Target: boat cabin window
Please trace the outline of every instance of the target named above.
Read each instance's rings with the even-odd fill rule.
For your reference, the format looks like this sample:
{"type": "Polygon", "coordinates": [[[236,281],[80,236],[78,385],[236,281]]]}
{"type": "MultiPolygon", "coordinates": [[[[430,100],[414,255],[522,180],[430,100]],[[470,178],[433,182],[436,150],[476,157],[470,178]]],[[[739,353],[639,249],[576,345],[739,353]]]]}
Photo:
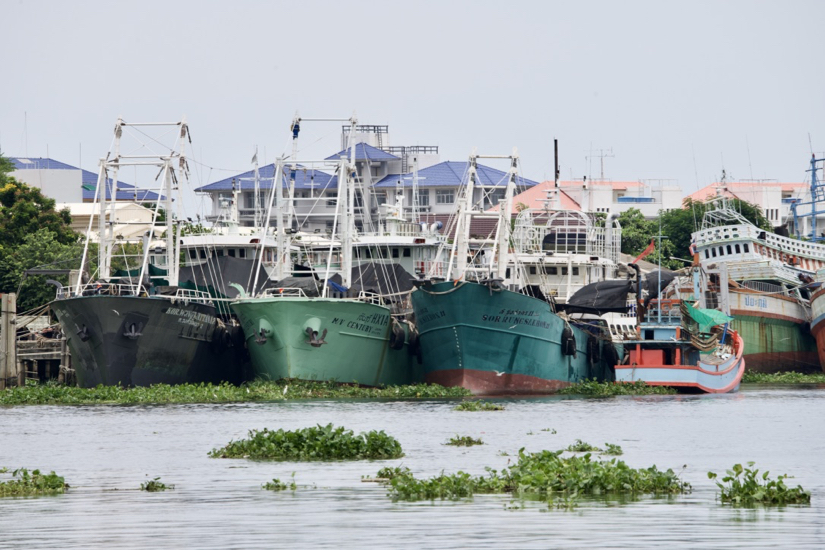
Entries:
{"type": "Polygon", "coordinates": [[[534,266],[530,266],[529,269],[529,273],[532,275],[536,275],[536,267],[534,266]]]}
{"type": "Polygon", "coordinates": [[[741,253],[740,246],[741,245],[737,244],[735,246],[735,251],[737,254],[741,253]]]}
{"type": "Polygon", "coordinates": [[[572,273],[574,276],[578,276],[579,274],[579,268],[577,267],[573,267],[572,269],[572,273]]]}
{"type": "Polygon", "coordinates": [[[411,249],[407,247],[403,249],[403,257],[411,257],[411,249]]]}
{"type": "Polygon", "coordinates": [[[189,255],[190,259],[197,259],[197,251],[193,249],[190,249],[189,251],[189,255]]]}
{"type": "Polygon", "coordinates": [[[726,246],[727,250],[727,254],[732,254],[732,249],[731,245],[728,245],[726,246]]]}
{"type": "Polygon", "coordinates": [[[222,249],[218,249],[217,252],[217,256],[223,256],[224,254],[224,250],[222,249]]]}
{"type": "Polygon", "coordinates": [[[565,267],[560,268],[562,269],[561,273],[564,277],[564,275],[568,275],[568,269],[569,268],[565,267]]]}
{"type": "Polygon", "coordinates": [[[510,278],[511,274],[510,272],[510,268],[508,268],[506,269],[505,278],[510,278]]]}
{"type": "Polygon", "coordinates": [[[245,258],[246,256],[246,249],[244,248],[240,248],[242,249],[238,249],[238,257],[241,258],[245,258]]]}
{"type": "Polygon", "coordinates": [[[558,275],[558,268],[556,267],[550,267],[549,270],[549,274],[552,275],[558,275]]]}
{"type": "Polygon", "coordinates": [[[712,256],[712,257],[716,257],[717,255],[716,250],[714,247],[712,250],[711,248],[712,256]]]}
{"type": "Polygon", "coordinates": [[[749,245],[746,243],[743,244],[745,254],[746,253],[749,253],[749,245]]]}
{"type": "Polygon", "coordinates": [[[704,250],[705,258],[708,259],[710,257],[709,250],[707,249],[704,250]]]}
{"type": "Polygon", "coordinates": [[[235,249],[228,249],[228,255],[231,257],[235,257],[236,255],[235,249]]]}
{"type": "Polygon", "coordinates": [[[398,248],[393,248],[392,251],[392,258],[399,258],[399,252],[398,248]]]}

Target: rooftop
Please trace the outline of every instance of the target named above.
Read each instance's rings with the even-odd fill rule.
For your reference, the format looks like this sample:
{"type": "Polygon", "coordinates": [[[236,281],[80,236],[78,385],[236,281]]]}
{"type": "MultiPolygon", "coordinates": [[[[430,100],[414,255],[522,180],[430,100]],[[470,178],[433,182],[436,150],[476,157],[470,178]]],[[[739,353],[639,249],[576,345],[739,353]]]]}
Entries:
{"type": "MultiPolygon", "coordinates": [[[[337,188],[337,177],[324,172],[299,165],[295,175],[295,189],[315,189],[320,190],[337,188]]],[[[254,169],[249,171],[229,177],[195,189],[196,192],[232,191],[234,180],[237,190],[248,191],[254,190],[254,169]]],[[[259,189],[271,189],[275,173],[275,163],[259,167],[259,189]]],[[[283,186],[287,185],[289,173],[289,166],[284,167],[283,186]]]]}
{"type": "MultiPolygon", "coordinates": [[[[527,208],[543,208],[548,195],[547,191],[551,189],[554,185],[554,181],[546,181],[539,184],[535,185],[529,189],[515,196],[513,200],[513,208],[511,214],[519,212],[519,204],[526,205],[527,208]]],[[[560,201],[560,205],[563,210],[573,210],[580,211],[582,207],[563,190],[560,190],[559,195],[560,201]]],[[[490,212],[499,212],[499,204],[488,210],[490,212]]]]}
{"type": "MultiPolygon", "coordinates": [[[[467,176],[468,162],[445,161],[418,171],[418,187],[459,187],[463,186],[467,176]]],[[[478,183],[481,185],[506,187],[507,182],[507,172],[482,165],[477,165],[478,183]]],[[[382,179],[373,186],[377,188],[394,188],[400,180],[402,187],[412,187],[412,174],[390,174],[382,179]]],[[[516,183],[520,187],[533,187],[539,183],[519,176],[516,183]]]]}
{"type": "MultiPolygon", "coordinates": [[[[361,142],[355,145],[355,160],[400,160],[399,157],[365,143],[361,142]]],[[[342,156],[349,158],[350,151],[349,147],[325,159],[326,160],[334,160],[338,159],[342,156]]]]}

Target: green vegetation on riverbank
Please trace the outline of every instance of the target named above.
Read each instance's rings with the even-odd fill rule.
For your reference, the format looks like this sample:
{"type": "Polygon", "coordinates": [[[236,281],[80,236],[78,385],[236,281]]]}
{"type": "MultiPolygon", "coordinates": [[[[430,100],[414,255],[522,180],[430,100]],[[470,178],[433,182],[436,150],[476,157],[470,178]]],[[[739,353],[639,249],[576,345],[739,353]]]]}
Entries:
{"type": "Polygon", "coordinates": [[[284,380],[276,382],[259,381],[237,386],[226,383],[217,385],[209,384],[185,384],[172,386],[161,384],[148,387],[125,388],[117,386],[98,386],[90,389],[49,384],[12,388],[0,392],[0,405],[43,405],[144,404],[219,403],[269,401],[278,401],[292,399],[334,399],[339,398],[362,399],[371,398],[394,399],[424,399],[466,397],[470,394],[468,390],[456,387],[448,388],[436,385],[423,384],[374,388],[335,384],[330,382],[311,382],[295,380],[284,380]]]}
{"type": "Polygon", "coordinates": [[[213,449],[208,455],[213,458],[246,458],[264,460],[295,461],[320,461],[343,460],[386,459],[400,458],[404,455],[401,446],[396,439],[381,431],[372,431],[356,435],[350,430],[329,424],[325,426],[317,426],[291,431],[281,429],[274,431],[266,429],[249,431],[249,438],[231,442],[221,449],[213,449]]]}
{"type": "MultiPolygon", "coordinates": [[[[27,468],[20,468],[12,471],[12,479],[5,481],[0,481],[0,497],[10,497],[33,496],[62,494],[69,486],[65,482],[64,478],[55,474],[54,470],[48,474],[43,474],[37,469],[30,472],[27,468]]],[[[4,473],[9,470],[6,468],[2,468],[0,473],[4,473]]]]}
{"type": "Polygon", "coordinates": [[[749,384],[825,384],[825,373],[804,374],[797,372],[779,372],[770,374],[750,371],[746,370],[742,378],[742,383],[749,384]]]}
{"type": "Polygon", "coordinates": [[[585,380],[562,389],[558,393],[564,395],[581,395],[591,397],[607,397],[623,395],[668,395],[677,393],[675,389],[662,386],[652,386],[647,384],[643,381],[639,381],[631,383],[613,382],[601,382],[594,380],[585,380]]]}

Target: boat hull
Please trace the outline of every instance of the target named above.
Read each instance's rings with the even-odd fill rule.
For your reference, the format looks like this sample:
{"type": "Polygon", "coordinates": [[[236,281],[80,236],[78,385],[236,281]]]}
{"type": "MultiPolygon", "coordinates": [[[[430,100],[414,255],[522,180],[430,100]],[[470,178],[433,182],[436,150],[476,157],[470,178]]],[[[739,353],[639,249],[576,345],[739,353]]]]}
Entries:
{"type": "Polygon", "coordinates": [[[730,291],[731,313],[734,319],[730,327],[740,334],[745,343],[744,354],[748,370],[766,373],[793,371],[808,373],[821,371],[816,342],[808,324],[808,313],[803,305],[796,301],[779,296],[773,296],[740,291],[730,291]]]}
{"type": "MultiPolygon", "coordinates": [[[[462,386],[477,395],[523,395],[552,393],[564,387],[589,378],[601,380],[613,379],[613,372],[604,361],[595,359],[599,352],[587,353],[593,346],[585,332],[574,326],[568,327],[575,340],[575,356],[562,353],[562,333],[568,325],[553,313],[547,302],[506,290],[492,290],[484,285],[466,282],[460,283],[445,282],[422,286],[411,295],[420,339],[425,381],[450,386],[462,386]]],[[[613,345],[596,340],[596,347],[613,345]]]]}
{"type": "Polygon", "coordinates": [[[388,307],[349,299],[308,298],[302,297],[246,299],[232,303],[231,307],[241,321],[247,340],[254,377],[276,380],[289,378],[377,386],[407,384],[421,380],[417,358],[409,349],[408,328],[404,327],[400,349],[393,349],[390,344],[393,322],[388,307]],[[322,339],[324,343],[313,346],[307,327],[317,333],[316,341],[322,339]]]}
{"type": "Polygon", "coordinates": [[[229,381],[235,383],[242,381],[244,354],[242,348],[233,347],[231,338],[216,328],[215,308],[201,303],[174,301],[165,298],[99,295],[73,297],[52,302],[51,307],[58,319],[66,336],[79,386],[88,388],[99,385],[146,386],[160,383],[173,384],[229,381]]]}
{"type": "Polygon", "coordinates": [[[817,353],[823,373],[825,370],[825,287],[814,293],[811,300],[812,314],[813,319],[811,323],[811,332],[816,342],[817,353]]]}
{"type": "MultiPolygon", "coordinates": [[[[616,365],[616,381],[630,383],[642,381],[649,385],[672,387],[684,392],[727,393],[738,391],[745,369],[746,361],[743,354],[744,348],[743,338],[735,332],[731,332],[730,336],[733,340],[736,353],[726,360],[716,363],[699,360],[694,364],[667,365],[663,364],[644,364],[644,349],[639,349],[636,356],[641,358],[638,364],[624,365],[616,365]]],[[[644,343],[638,345],[643,348],[644,343]]]]}

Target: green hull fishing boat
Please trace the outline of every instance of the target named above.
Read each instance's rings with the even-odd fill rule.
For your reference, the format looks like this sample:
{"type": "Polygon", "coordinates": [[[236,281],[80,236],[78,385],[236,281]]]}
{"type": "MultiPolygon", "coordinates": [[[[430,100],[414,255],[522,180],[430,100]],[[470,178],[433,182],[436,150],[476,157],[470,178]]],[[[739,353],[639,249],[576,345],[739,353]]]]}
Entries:
{"type": "Polygon", "coordinates": [[[353,383],[371,386],[410,384],[420,379],[417,358],[411,352],[407,340],[408,331],[404,325],[393,320],[387,307],[353,299],[292,297],[281,297],[250,299],[235,302],[230,306],[240,320],[246,336],[255,377],[276,380],[286,378],[353,383]]]}
{"type": "Polygon", "coordinates": [[[547,302],[516,292],[472,282],[443,282],[423,286],[413,293],[412,298],[420,335],[425,381],[446,386],[462,386],[479,395],[520,394],[548,394],[585,379],[613,380],[613,372],[601,358],[611,353],[600,353],[602,347],[614,345],[608,341],[600,340],[557,316],[547,302]]]}

